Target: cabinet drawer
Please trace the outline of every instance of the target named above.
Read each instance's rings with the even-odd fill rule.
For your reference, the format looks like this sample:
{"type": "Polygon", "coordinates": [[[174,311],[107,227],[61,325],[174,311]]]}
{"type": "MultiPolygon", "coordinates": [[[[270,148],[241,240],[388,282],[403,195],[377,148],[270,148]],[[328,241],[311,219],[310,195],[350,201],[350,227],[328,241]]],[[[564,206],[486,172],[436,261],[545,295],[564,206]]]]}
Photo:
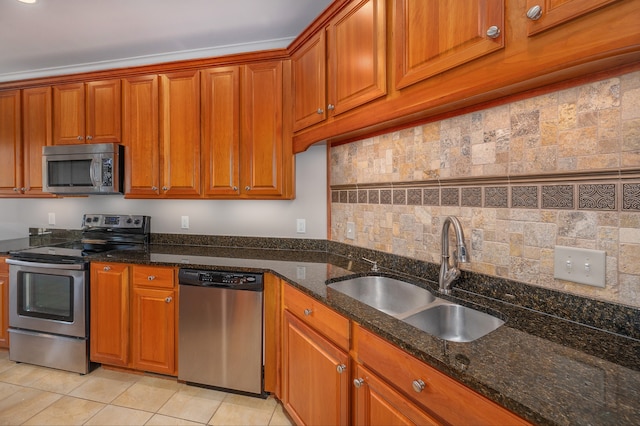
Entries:
{"type": "Polygon", "coordinates": [[[386,341],[357,325],[354,329],[358,361],[374,370],[389,383],[418,404],[449,423],[458,424],[508,424],[512,425],[528,423],[509,411],[426,364],[386,341]],[[422,391],[416,392],[413,387],[413,381],[421,381],[425,384],[422,391]]]}
{"type": "Polygon", "coordinates": [[[132,279],[134,286],[141,286],[159,288],[174,288],[174,282],[175,272],[174,268],[155,267],[145,266],[133,266],[132,279]]]}
{"type": "Polygon", "coordinates": [[[341,348],[347,350],[349,349],[349,320],[318,301],[293,288],[288,285],[284,285],[284,307],[304,322],[323,334],[341,348]]]}

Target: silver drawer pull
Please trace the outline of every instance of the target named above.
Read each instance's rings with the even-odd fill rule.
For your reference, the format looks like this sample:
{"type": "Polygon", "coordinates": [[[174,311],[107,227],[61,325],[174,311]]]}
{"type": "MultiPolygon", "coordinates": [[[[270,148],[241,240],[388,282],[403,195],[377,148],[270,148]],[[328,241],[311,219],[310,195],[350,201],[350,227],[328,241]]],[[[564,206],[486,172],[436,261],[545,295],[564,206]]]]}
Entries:
{"type": "Polygon", "coordinates": [[[151,275],[146,278],[150,281],[157,279],[156,278],[156,277],[152,275],[151,275]]]}
{"type": "Polygon", "coordinates": [[[336,369],[339,374],[343,373],[347,369],[346,365],[342,364],[338,364],[340,365],[337,365],[336,369]]]}
{"type": "Polygon", "coordinates": [[[420,379],[416,379],[418,380],[414,380],[412,383],[413,390],[417,393],[419,393],[423,391],[425,387],[426,386],[424,381],[420,379]]]}
{"type": "Polygon", "coordinates": [[[360,378],[355,378],[357,379],[354,379],[353,383],[356,388],[359,388],[363,386],[365,382],[364,383],[364,379],[360,378]]]}
{"type": "Polygon", "coordinates": [[[304,311],[304,315],[306,316],[310,316],[312,313],[313,312],[312,309],[305,309],[304,311]]]}
{"type": "Polygon", "coordinates": [[[499,37],[501,33],[501,31],[499,27],[497,26],[493,26],[489,27],[486,33],[489,38],[494,39],[499,37]]]}
{"type": "Polygon", "coordinates": [[[542,9],[540,5],[534,5],[534,6],[530,8],[527,12],[526,16],[531,20],[537,20],[541,18],[542,14],[542,9]]]}
{"type": "Polygon", "coordinates": [[[105,271],[110,271],[111,269],[111,267],[109,266],[104,266],[103,269],[105,271]]]}
{"type": "Polygon", "coordinates": [[[168,303],[170,303],[172,301],[172,297],[167,297],[166,299],[165,297],[165,302],[168,303]]]}

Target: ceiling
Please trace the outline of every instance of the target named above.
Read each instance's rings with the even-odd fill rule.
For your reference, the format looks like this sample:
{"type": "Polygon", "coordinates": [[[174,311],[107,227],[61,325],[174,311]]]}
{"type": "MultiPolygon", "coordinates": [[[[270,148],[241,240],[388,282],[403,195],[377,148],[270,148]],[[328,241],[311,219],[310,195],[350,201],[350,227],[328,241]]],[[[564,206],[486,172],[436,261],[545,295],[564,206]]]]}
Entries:
{"type": "Polygon", "coordinates": [[[34,4],[27,4],[14,0],[0,0],[0,81],[9,81],[187,59],[210,57],[236,53],[286,47],[298,35],[330,4],[332,0],[39,0],[34,4]]]}

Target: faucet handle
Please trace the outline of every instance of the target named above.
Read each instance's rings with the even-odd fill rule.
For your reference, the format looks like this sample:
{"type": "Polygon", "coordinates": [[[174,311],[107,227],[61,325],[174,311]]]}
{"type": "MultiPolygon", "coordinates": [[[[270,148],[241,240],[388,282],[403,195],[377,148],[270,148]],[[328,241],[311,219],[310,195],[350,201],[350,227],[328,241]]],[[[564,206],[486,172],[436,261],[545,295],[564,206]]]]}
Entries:
{"type": "Polygon", "coordinates": [[[371,272],[378,272],[379,270],[377,263],[377,261],[371,260],[363,257],[362,260],[366,261],[367,262],[372,264],[371,272]]]}

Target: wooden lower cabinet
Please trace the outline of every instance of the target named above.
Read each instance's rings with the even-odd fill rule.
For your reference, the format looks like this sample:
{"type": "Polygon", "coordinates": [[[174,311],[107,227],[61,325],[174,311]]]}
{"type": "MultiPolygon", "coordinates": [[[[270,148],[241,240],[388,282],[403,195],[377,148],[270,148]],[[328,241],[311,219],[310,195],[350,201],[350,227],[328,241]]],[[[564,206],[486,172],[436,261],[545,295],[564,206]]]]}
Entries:
{"type": "Polygon", "coordinates": [[[91,263],[91,314],[90,357],[93,362],[170,375],[177,375],[177,293],[174,268],[108,263],[91,263]]]}
{"type": "Polygon", "coordinates": [[[133,265],[132,270],[132,325],[131,329],[132,349],[132,365],[134,369],[172,375],[177,374],[176,351],[177,292],[175,288],[175,268],[155,267],[133,265]]]}
{"type": "Polygon", "coordinates": [[[9,283],[9,270],[8,265],[4,261],[8,258],[4,256],[0,256],[0,348],[9,348],[9,342],[8,323],[9,315],[8,311],[9,309],[8,291],[9,283]]]}
{"type": "Polygon", "coordinates": [[[97,263],[91,262],[90,292],[90,359],[94,362],[123,367],[129,367],[129,334],[130,322],[129,299],[129,278],[130,266],[125,264],[107,263],[97,263]]]}
{"type": "Polygon", "coordinates": [[[349,358],[347,353],[334,345],[328,340],[305,324],[294,315],[285,310],[284,315],[283,356],[283,405],[295,422],[300,425],[346,425],[349,421],[349,376],[348,372],[349,358]]]}
{"type": "Polygon", "coordinates": [[[431,417],[368,369],[360,365],[356,365],[354,373],[354,384],[355,388],[353,400],[354,405],[353,410],[354,424],[359,425],[437,425],[441,423],[431,417]]]}

